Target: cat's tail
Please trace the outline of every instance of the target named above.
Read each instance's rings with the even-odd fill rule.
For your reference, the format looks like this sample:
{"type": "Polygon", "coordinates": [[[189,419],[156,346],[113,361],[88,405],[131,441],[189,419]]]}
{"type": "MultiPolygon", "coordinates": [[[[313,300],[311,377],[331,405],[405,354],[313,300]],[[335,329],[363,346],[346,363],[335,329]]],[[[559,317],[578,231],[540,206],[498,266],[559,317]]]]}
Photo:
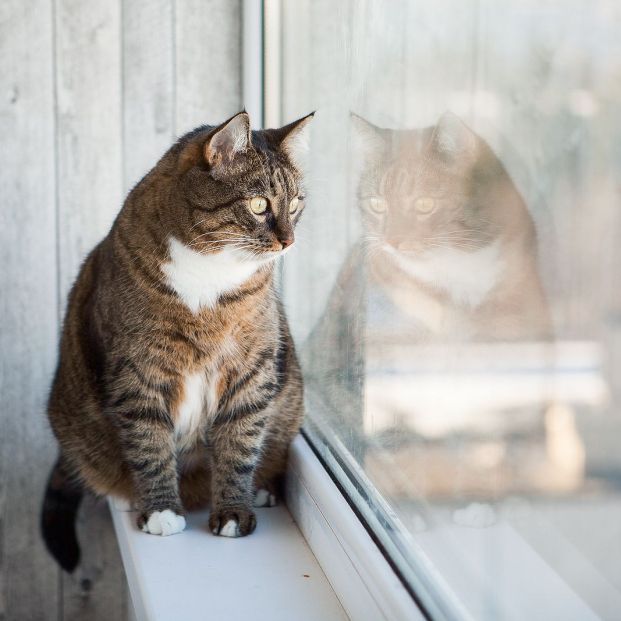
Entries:
{"type": "Polygon", "coordinates": [[[48,551],[65,571],[72,572],[77,566],[80,559],[80,550],[76,533],[76,520],[78,509],[84,493],[83,486],[72,477],[61,454],[52,469],[50,474],[45,492],[41,513],[41,532],[48,551]]]}

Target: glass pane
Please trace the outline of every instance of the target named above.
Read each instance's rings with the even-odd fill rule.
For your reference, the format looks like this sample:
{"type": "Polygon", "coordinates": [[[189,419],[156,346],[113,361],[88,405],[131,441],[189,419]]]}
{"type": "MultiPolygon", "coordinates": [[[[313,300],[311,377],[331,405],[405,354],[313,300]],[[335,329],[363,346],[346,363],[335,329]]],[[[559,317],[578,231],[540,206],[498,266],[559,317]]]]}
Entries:
{"type": "Polygon", "coordinates": [[[282,5],[282,109],[285,121],[317,109],[308,173],[308,209],[299,230],[297,249],[286,258],[283,277],[287,308],[304,367],[308,402],[307,434],[348,491],[407,582],[433,616],[484,619],[618,619],[621,608],[621,373],[621,289],[618,282],[621,248],[621,10],[614,0],[476,0],[412,2],[300,0],[282,5]]]}

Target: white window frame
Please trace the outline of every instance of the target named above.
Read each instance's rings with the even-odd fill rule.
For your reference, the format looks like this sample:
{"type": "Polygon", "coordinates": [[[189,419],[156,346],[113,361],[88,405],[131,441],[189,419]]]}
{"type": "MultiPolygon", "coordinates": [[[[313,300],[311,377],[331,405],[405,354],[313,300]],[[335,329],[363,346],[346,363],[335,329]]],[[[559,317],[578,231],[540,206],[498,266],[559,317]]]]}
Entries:
{"type": "Polygon", "coordinates": [[[291,446],[286,487],[286,499],[287,507],[333,588],[350,619],[420,620],[426,618],[342,494],[303,436],[298,436],[291,446]]]}

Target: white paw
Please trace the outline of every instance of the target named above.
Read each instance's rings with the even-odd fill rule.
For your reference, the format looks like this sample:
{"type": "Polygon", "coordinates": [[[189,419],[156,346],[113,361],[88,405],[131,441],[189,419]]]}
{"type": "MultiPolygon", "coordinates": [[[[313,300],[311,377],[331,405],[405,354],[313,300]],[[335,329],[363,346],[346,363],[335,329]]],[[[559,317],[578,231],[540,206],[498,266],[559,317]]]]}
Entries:
{"type": "Polygon", "coordinates": [[[142,528],[143,531],[151,534],[165,536],[176,534],[181,532],[185,529],[186,521],[184,517],[176,514],[172,510],[166,509],[162,511],[154,511],[149,517],[147,521],[142,528]]]}
{"type": "MultiPolygon", "coordinates": [[[[227,537],[239,537],[240,533],[239,532],[239,526],[236,520],[231,519],[220,529],[219,535],[227,537]]],[[[213,534],[218,534],[215,530],[213,534]]]]}
{"type": "Polygon", "coordinates": [[[276,497],[266,489],[259,489],[256,493],[254,501],[254,507],[272,507],[277,504],[276,497]]]}

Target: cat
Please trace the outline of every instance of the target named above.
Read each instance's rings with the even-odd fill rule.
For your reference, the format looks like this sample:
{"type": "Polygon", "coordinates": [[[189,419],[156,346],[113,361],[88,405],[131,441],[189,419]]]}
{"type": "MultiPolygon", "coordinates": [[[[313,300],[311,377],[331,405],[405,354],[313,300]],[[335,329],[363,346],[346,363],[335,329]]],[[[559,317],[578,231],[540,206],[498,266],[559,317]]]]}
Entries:
{"type": "Polygon", "coordinates": [[[452,113],[444,113],[435,126],[417,130],[389,130],[377,128],[359,118],[355,121],[367,148],[365,169],[358,187],[358,197],[366,236],[367,274],[371,286],[380,288],[390,301],[431,337],[444,340],[495,341],[536,340],[549,337],[551,332],[549,313],[537,265],[537,240],[534,222],[518,190],[501,162],[484,140],[452,113]]]}
{"type": "Polygon", "coordinates": [[[274,506],[290,443],[303,419],[302,378],[285,315],[273,281],[274,261],[292,248],[295,228],[304,209],[302,166],[312,114],[279,129],[252,131],[247,113],[242,111],[217,127],[204,125],[181,137],[130,192],[108,235],[87,257],[70,292],[60,347],[60,356],[49,399],[48,416],[61,450],[50,476],[42,511],[42,532],[49,550],[65,570],[72,571],[80,560],[75,530],[76,513],[84,491],[124,498],[138,510],[137,526],[150,535],[172,535],[185,529],[185,511],[210,504],[209,529],[216,535],[235,537],[249,535],[257,525],[253,506],[274,506]]]}
{"type": "MultiPolygon", "coordinates": [[[[352,114],[353,158],[359,161],[355,198],[362,220],[362,233],[343,263],[324,310],[303,348],[303,366],[310,391],[324,401],[333,427],[353,454],[362,460],[365,443],[365,411],[378,392],[369,393],[369,379],[376,371],[400,373],[414,364],[436,371],[466,351],[469,343],[548,342],[552,336],[551,319],[538,268],[536,228],[527,207],[503,164],[484,140],[455,115],[447,111],[434,126],[408,130],[384,129],[352,114]],[[424,359],[427,346],[445,347],[440,357],[424,359]]],[[[385,408],[391,421],[412,418],[390,406],[385,408]]],[[[387,402],[394,397],[383,391],[381,398],[387,402]]]]}

